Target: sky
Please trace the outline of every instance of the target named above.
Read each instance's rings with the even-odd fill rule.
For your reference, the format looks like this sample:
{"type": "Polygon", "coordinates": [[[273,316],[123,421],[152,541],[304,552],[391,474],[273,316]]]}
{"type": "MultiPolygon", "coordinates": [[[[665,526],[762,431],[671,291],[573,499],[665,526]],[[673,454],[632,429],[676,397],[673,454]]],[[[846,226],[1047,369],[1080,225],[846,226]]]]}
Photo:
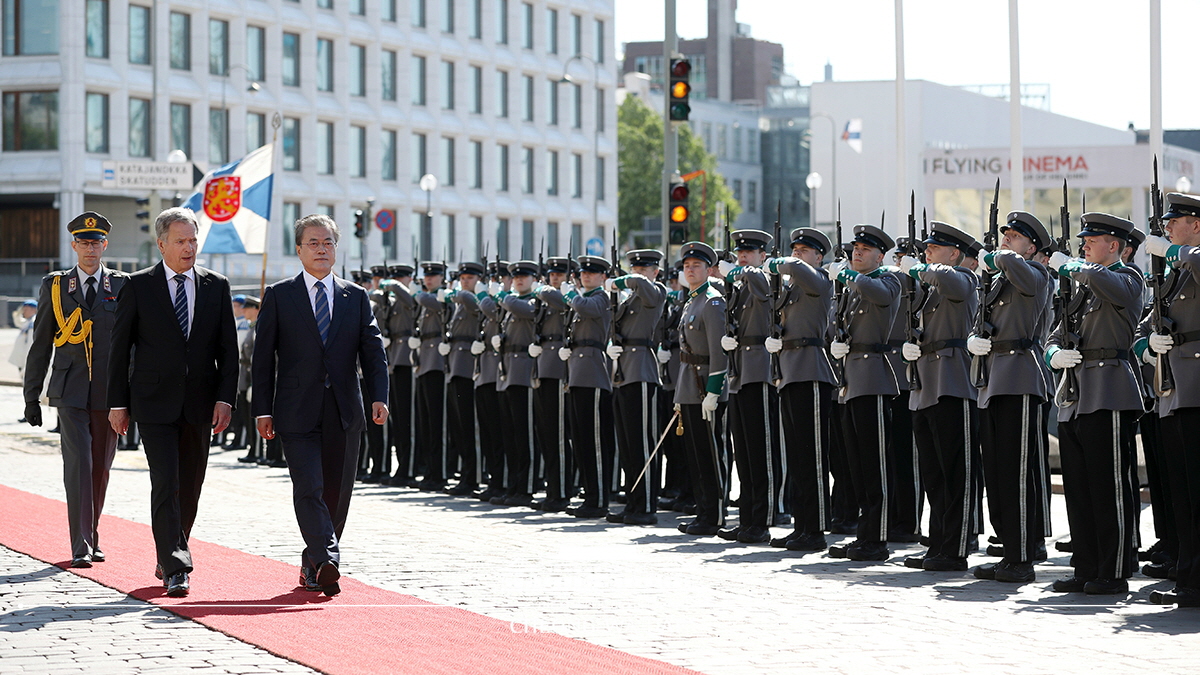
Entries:
{"type": "MultiPolygon", "coordinates": [[[[1149,0],[1026,0],[1019,4],[1021,82],[1050,85],[1050,111],[1122,130],[1131,122],[1141,130],[1150,125],[1150,93],[1149,0]]],[[[738,0],[737,21],[750,25],[752,38],[783,44],[786,70],[803,84],[823,80],[825,62],[832,63],[834,80],[892,80],[896,78],[894,0],[738,0]]],[[[948,85],[1009,83],[1008,0],[910,0],[904,3],[905,74],[908,79],[923,79],[948,85]]],[[[1163,125],[1165,129],[1200,129],[1200,43],[1195,36],[1200,24],[1200,0],[1162,0],[1163,125]]],[[[615,0],[617,44],[664,39],[663,0],[615,0]]],[[[677,32],[682,39],[701,38],[707,34],[707,0],[677,0],[677,32]]]]}

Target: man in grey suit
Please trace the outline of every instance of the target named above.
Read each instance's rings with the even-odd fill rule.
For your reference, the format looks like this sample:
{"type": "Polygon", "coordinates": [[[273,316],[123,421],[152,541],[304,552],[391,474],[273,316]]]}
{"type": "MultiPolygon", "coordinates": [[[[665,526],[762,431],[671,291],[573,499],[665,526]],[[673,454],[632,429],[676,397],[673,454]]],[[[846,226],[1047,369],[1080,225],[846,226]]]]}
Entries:
{"type": "Polygon", "coordinates": [[[384,347],[367,292],[332,275],[340,231],[330,217],[318,214],[302,217],[294,226],[296,252],[305,270],[299,275],[267,287],[257,325],[253,366],[253,406],[259,434],[268,439],[280,436],[292,481],[294,507],[304,542],[300,581],[306,590],[324,592],[328,597],[339,593],[340,541],[347,516],[365,418],[362,393],[365,388],[371,398],[371,421],[379,426],[387,423],[388,379],[384,347]],[[360,387],[356,366],[361,364],[366,387],[360,387]]]}
{"type": "Polygon", "coordinates": [[[101,262],[111,225],[103,215],[88,211],[72,220],[67,227],[73,238],[71,245],[77,256],[77,265],[70,270],[52,273],[43,279],[31,342],[24,369],[25,419],[33,426],[42,426],[39,400],[53,353],[53,370],[47,389],[51,406],[58,408],[64,468],[64,477],[72,555],[71,567],[84,568],[106,559],[99,547],[98,524],[103,507],[117,438],[108,421],[107,389],[109,345],[116,314],[116,295],[128,277],[122,273],[107,269],[101,262]]]}

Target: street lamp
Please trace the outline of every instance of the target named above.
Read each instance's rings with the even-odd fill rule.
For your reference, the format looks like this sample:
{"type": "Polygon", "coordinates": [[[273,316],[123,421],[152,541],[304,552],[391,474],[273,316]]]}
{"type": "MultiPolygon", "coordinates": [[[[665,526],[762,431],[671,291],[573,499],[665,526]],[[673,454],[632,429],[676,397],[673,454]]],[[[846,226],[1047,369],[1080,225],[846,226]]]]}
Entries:
{"type": "MultiPolygon", "coordinates": [[[[833,117],[825,113],[814,113],[810,112],[810,129],[811,127],[811,118],[823,118],[829,121],[831,125],[831,218],[836,210],[836,176],[837,178],[836,165],[837,131],[837,124],[833,117]]],[[[815,213],[815,202],[813,202],[813,227],[815,227],[816,218],[815,213]]],[[[810,140],[810,169],[812,169],[812,144],[810,140]]]]}
{"type": "Polygon", "coordinates": [[[428,260],[432,255],[431,243],[429,240],[432,236],[432,220],[433,214],[431,202],[432,196],[432,192],[438,188],[438,179],[432,174],[425,174],[420,179],[418,184],[421,190],[425,192],[427,197],[426,222],[427,226],[423,230],[420,237],[424,255],[422,257],[428,260]],[[428,230],[429,236],[425,236],[428,230]]]}
{"type": "MultiPolygon", "coordinates": [[[[598,218],[598,208],[599,182],[604,179],[598,172],[598,137],[599,119],[595,119],[593,125],[593,165],[596,176],[593,188],[593,230],[597,232],[599,227],[598,218]]],[[[593,68],[593,85],[598,84],[600,69],[598,62],[583,54],[576,54],[566,61],[564,68],[564,75],[558,80],[559,84],[566,83],[577,84],[576,79],[570,75],[569,70],[571,64],[576,60],[581,60],[590,62],[593,68]]],[[[593,110],[598,112],[600,106],[594,106],[593,110]]],[[[614,242],[617,238],[617,234],[614,228],[614,242]]],[[[664,240],[664,250],[667,244],[664,240]]]]}
{"type": "Polygon", "coordinates": [[[1186,176],[1180,176],[1175,185],[1177,191],[1181,193],[1186,193],[1190,192],[1192,186],[1192,182],[1190,178],[1186,176]]]}
{"type": "Polygon", "coordinates": [[[821,175],[816,172],[812,172],[807,175],[805,182],[811,193],[809,202],[810,206],[810,227],[816,229],[816,195],[823,182],[821,175]]]}

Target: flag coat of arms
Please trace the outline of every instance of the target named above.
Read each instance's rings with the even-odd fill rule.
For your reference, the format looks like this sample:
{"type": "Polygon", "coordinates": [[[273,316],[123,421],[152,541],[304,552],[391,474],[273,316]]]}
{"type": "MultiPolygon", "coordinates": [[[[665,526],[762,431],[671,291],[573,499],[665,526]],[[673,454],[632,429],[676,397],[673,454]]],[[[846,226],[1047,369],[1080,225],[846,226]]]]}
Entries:
{"type": "Polygon", "coordinates": [[[210,171],[182,205],[195,213],[200,226],[198,236],[199,252],[210,254],[244,253],[261,254],[265,252],[272,203],[274,143],[269,143],[250,153],[241,159],[210,171]]]}
{"type": "Polygon", "coordinates": [[[862,118],[848,119],[842,135],[842,140],[846,142],[854,151],[860,154],[862,153],[862,142],[861,138],[862,118]]]}

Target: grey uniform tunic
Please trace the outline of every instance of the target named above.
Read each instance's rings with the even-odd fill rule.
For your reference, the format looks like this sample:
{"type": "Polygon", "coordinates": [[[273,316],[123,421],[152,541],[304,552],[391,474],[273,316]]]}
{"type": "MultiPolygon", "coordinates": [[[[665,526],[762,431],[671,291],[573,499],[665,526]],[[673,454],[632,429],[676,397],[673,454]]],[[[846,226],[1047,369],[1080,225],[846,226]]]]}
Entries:
{"type": "MultiPolygon", "coordinates": [[[[1171,332],[1174,337],[1173,347],[1166,355],[1172,371],[1175,386],[1173,391],[1157,399],[1157,410],[1160,417],[1169,416],[1179,409],[1200,407],[1200,283],[1196,276],[1196,271],[1200,266],[1200,247],[1180,246],[1176,255],[1168,258],[1168,262],[1173,264],[1167,277],[1169,300],[1164,316],[1174,322],[1171,332]]],[[[1150,315],[1146,315],[1139,326],[1139,335],[1148,336],[1155,330],[1150,315]]],[[[1146,345],[1144,338],[1139,340],[1138,351],[1145,351],[1146,345]]],[[[1153,389],[1153,368],[1149,380],[1153,389]]]]}
{"type": "Polygon", "coordinates": [[[419,351],[416,355],[417,365],[416,377],[420,377],[431,372],[445,372],[445,359],[438,351],[436,346],[444,340],[446,309],[445,303],[438,300],[435,293],[421,292],[415,296],[420,309],[418,320],[419,324],[418,336],[421,341],[419,351]]]}
{"type": "Polygon", "coordinates": [[[470,350],[471,343],[478,340],[483,320],[483,315],[476,295],[468,291],[457,291],[452,294],[453,314],[448,329],[451,351],[447,358],[449,362],[448,372],[450,377],[473,378],[475,374],[475,357],[470,350]]]}
{"type": "Polygon", "coordinates": [[[737,349],[729,354],[730,363],[729,393],[737,393],[743,384],[752,384],[772,381],[771,354],[765,350],[764,340],[771,335],[772,315],[770,285],[764,272],[756,267],[740,267],[731,274],[732,280],[727,279],[727,287],[736,288],[732,295],[734,321],[736,326],[735,337],[739,343],[737,349]]]}
{"type": "Polygon", "coordinates": [[[539,379],[554,379],[563,380],[567,378],[567,364],[559,358],[558,350],[565,345],[565,333],[568,305],[560,292],[550,286],[546,286],[537,293],[541,305],[539,314],[538,343],[543,350],[537,361],[537,371],[539,379]]]}
{"type": "Polygon", "coordinates": [[[412,351],[408,346],[408,338],[414,334],[418,304],[409,289],[400,284],[391,285],[391,295],[390,312],[386,322],[380,322],[384,326],[385,334],[391,341],[387,350],[387,358],[390,369],[397,365],[404,366],[412,366],[412,351]]]}
{"type": "Polygon", "coordinates": [[[629,297],[621,303],[617,312],[616,337],[615,343],[623,347],[623,352],[618,359],[623,379],[613,384],[618,387],[633,383],[649,382],[655,384],[660,384],[656,354],[657,345],[654,339],[662,319],[662,309],[666,299],[666,290],[664,286],[645,277],[628,276],[615,280],[618,289],[630,291],[629,297]]]}
{"type": "Polygon", "coordinates": [[[989,260],[1001,273],[994,277],[992,293],[985,301],[991,306],[990,322],[993,327],[991,338],[994,349],[985,358],[988,371],[988,384],[979,390],[978,407],[986,408],[991,397],[1005,395],[1031,395],[1045,400],[1052,386],[1046,381],[1042,347],[1038,342],[1038,328],[1043,319],[1050,275],[1046,268],[1039,263],[1027,260],[1012,251],[1000,250],[984,256],[985,262],[989,260]],[[1028,347],[1017,346],[1016,341],[1027,341],[1028,347]],[[1013,343],[1007,348],[996,343],[1013,343]]]}
{"type": "Polygon", "coordinates": [[[920,312],[922,354],[916,363],[920,387],[912,391],[909,402],[910,410],[920,410],[935,405],[942,396],[976,400],[978,392],[970,380],[970,355],[965,346],[976,316],[979,301],[974,273],[964,268],[938,264],[926,266],[919,274],[921,281],[927,285],[926,298],[920,312]],[[956,346],[946,346],[947,341],[956,341],[956,346]]]}
{"type": "Polygon", "coordinates": [[[569,304],[574,313],[570,331],[571,339],[568,345],[572,350],[568,364],[568,386],[600,389],[611,391],[611,364],[605,352],[611,320],[611,307],[609,297],[600,287],[582,294],[569,297],[569,304]]]}
{"type": "Polygon", "coordinates": [[[533,373],[534,361],[528,352],[529,345],[533,343],[535,335],[535,319],[538,312],[534,294],[520,296],[509,294],[501,300],[501,305],[506,313],[502,327],[501,357],[503,361],[504,369],[497,381],[497,391],[504,391],[510,386],[533,387],[533,373]]]}
{"type": "Polygon", "coordinates": [[[721,294],[707,282],[688,294],[681,316],[681,362],[676,381],[674,404],[700,404],[707,393],[717,393],[722,401],[727,400],[726,376],[728,371],[728,357],[720,345],[721,338],[726,334],[726,305],[721,294]]]}
{"type": "MultiPolygon", "coordinates": [[[[502,312],[496,298],[481,293],[477,296],[484,319],[480,339],[485,345],[484,350],[477,358],[478,374],[475,381],[477,387],[488,384],[494,384],[498,381],[500,362],[500,354],[491,347],[492,337],[501,334],[501,326],[502,312]]],[[[502,291],[501,296],[507,294],[502,291]]]]}
{"type": "MultiPolygon", "coordinates": [[[[1083,362],[1074,368],[1079,384],[1079,402],[1058,409],[1058,422],[1070,421],[1076,416],[1103,410],[1144,410],[1138,375],[1134,371],[1131,355],[1135,328],[1139,321],[1144,281],[1140,273],[1118,262],[1109,268],[1092,262],[1071,263],[1071,276],[1080,284],[1082,320],[1078,323],[1080,343],[1077,347],[1083,354],[1083,362]],[[1092,350],[1123,350],[1127,356],[1088,353],[1092,350]]],[[[1061,322],[1049,339],[1049,345],[1060,347],[1064,339],[1063,326],[1061,322]]]]}
{"type": "Polygon", "coordinates": [[[829,279],[827,270],[813,267],[798,259],[787,259],[774,272],[788,275],[789,281],[780,294],[783,349],[778,353],[782,378],[778,385],[779,389],[796,382],[822,382],[834,385],[835,379],[829,356],[825,346],[833,311],[834,283],[829,279]]]}
{"type": "Polygon", "coordinates": [[[848,295],[843,319],[849,336],[851,352],[845,357],[844,374],[844,385],[839,392],[839,403],[844,403],[857,397],[873,395],[896,396],[899,392],[896,373],[886,354],[893,324],[896,320],[899,305],[900,283],[895,274],[882,267],[868,274],[859,274],[846,281],[848,295]]]}
{"type": "Polygon", "coordinates": [[[664,319],[662,325],[662,348],[670,353],[670,358],[666,364],[661,364],[662,386],[664,390],[673,392],[676,387],[676,378],[679,372],[680,356],[680,330],[683,302],[683,291],[668,291],[664,311],[664,319]]]}
{"type": "MultiPolygon", "coordinates": [[[[900,287],[896,316],[891,327],[887,341],[889,348],[885,354],[896,376],[898,391],[909,391],[910,387],[907,372],[908,365],[903,358],[901,348],[907,337],[907,328],[911,311],[911,305],[907,293],[907,288],[913,281],[911,277],[905,279],[895,267],[884,268],[897,276],[900,287]]],[[[919,308],[925,296],[922,288],[918,285],[912,301],[919,308]]]]}

